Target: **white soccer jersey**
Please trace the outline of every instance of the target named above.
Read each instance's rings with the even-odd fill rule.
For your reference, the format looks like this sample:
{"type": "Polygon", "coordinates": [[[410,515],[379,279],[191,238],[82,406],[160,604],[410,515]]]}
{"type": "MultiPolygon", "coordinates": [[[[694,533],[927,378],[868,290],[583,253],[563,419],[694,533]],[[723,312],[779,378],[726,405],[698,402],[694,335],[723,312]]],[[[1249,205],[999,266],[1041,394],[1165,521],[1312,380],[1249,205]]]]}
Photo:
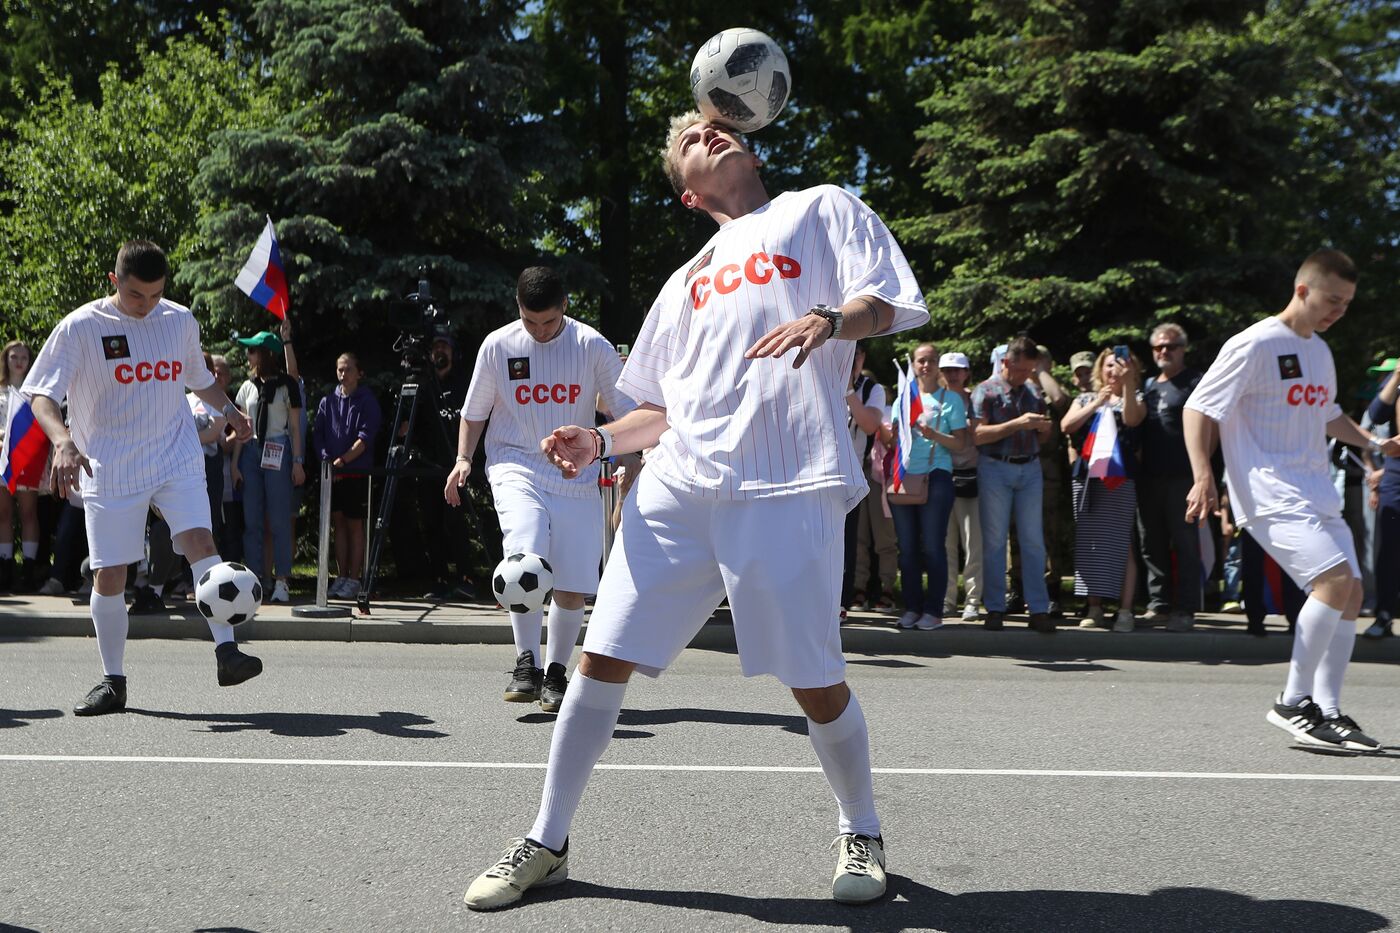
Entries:
{"type": "Polygon", "coordinates": [[[83,305],[65,317],[50,334],[27,377],[22,392],[28,399],[40,394],[60,403],[68,397],[71,433],[79,450],[91,461],[93,475],[80,474],[83,496],[121,496],[148,491],[178,476],[204,476],[204,461],[193,418],[184,391],[208,388],[215,379],[203,363],[198,324],[187,308],[164,299],[143,319],[123,315],[109,298],[83,305]]]}
{"type": "Polygon", "coordinates": [[[1238,523],[1245,526],[1252,517],[1270,515],[1339,516],[1341,502],[1329,477],[1326,424],[1343,414],[1336,401],[1336,378],[1332,354],[1320,335],[1302,338],[1275,316],[1255,323],[1229,339],[1185,405],[1218,422],[1232,509],[1238,523]]]}
{"type": "Polygon", "coordinates": [[[715,499],[746,499],[844,486],[848,508],[869,491],[859,456],[852,443],[844,394],[855,354],[853,341],[832,341],[819,348],[800,369],[792,369],[794,350],[780,358],[745,360],[744,351],[774,327],[805,315],[816,303],[836,307],[862,294],[878,297],[895,307],[894,332],[920,326],[929,319],[922,295],[898,245],[879,217],[856,197],[831,185],[782,194],[763,207],[723,225],[694,259],[671,276],[651,308],[618,385],[633,398],[666,408],[669,428],[648,460],[648,469],[671,486],[715,499]]]}
{"type": "Polygon", "coordinates": [[[481,345],[460,415],[468,421],[490,420],[485,436],[488,478],[493,484],[513,474],[527,477],[537,488],[571,497],[597,496],[598,464],[594,464],[569,481],[541,453],[539,443],[556,428],[571,424],[593,426],[598,398],[614,420],[635,408],[635,403],[616,387],[622,365],[615,347],[594,328],[566,316],[563,330],[546,344],[533,339],[518,318],[488,335],[481,345]]]}

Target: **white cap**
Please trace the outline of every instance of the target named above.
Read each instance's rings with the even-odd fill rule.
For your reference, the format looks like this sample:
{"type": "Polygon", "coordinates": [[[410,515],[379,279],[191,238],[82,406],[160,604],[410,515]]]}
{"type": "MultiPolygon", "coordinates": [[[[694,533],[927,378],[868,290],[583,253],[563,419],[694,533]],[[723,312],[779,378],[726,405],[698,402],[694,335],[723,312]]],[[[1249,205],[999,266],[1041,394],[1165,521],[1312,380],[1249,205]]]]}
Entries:
{"type": "Polygon", "coordinates": [[[993,374],[997,376],[999,369],[999,364],[1008,351],[1008,344],[1001,344],[993,350],[990,358],[993,374]]]}
{"type": "Polygon", "coordinates": [[[968,357],[964,353],[958,352],[949,352],[941,355],[939,362],[939,369],[950,368],[955,368],[970,369],[970,365],[968,357]]]}

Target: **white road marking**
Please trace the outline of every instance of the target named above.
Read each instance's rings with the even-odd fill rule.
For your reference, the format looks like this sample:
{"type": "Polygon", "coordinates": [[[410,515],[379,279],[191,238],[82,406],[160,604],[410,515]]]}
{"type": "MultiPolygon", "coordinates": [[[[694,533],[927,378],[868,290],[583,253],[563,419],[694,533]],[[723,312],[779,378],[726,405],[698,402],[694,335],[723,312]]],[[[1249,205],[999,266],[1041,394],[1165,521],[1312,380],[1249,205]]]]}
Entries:
{"type": "MultiPolygon", "coordinates": [[[[28,755],[2,754],[0,762],[61,763],[203,764],[212,765],[469,769],[474,770],[544,770],[543,762],[467,762],[445,761],[238,758],[170,756],[57,755],[28,755]]],[[[910,768],[873,768],[874,773],[884,775],[1049,777],[1138,779],[1355,782],[1370,783],[1400,783],[1400,775],[1376,775],[1305,773],[1075,770],[1046,769],[910,768]]],[[[598,764],[596,769],[606,771],[716,773],[820,773],[820,767],[810,766],[598,764]]]]}

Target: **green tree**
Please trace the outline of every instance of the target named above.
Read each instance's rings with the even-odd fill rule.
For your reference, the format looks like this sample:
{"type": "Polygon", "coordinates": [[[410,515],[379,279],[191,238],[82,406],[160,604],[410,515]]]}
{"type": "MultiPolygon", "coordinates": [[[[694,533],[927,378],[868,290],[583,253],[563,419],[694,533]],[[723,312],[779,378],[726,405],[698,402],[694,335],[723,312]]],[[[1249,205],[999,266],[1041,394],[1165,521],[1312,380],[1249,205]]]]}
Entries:
{"type": "Polygon", "coordinates": [[[211,49],[209,40],[190,38],[173,41],[164,52],[144,55],[140,72],[125,80],[113,66],[102,77],[96,102],[80,101],[67,81],[53,80],[15,128],[16,142],[0,158],[0,172],[11,184],[0,196],[0,245],[5,261],[0,264],[0,286],[15,312],[6,314],[8,329],[39,343],[58,319],[78,305],[105,292],[105,278],[121,242],[138,237],[157,241],[177,258],[194,226],[197,212],[188,192],[210,135],[227,127],[266,120],[270,105],[264,86],[239,59],[211,49]]]}
{"type": "Polygon", "coordinates": [[[393,337],[399,329],[419,331],[419,313],[402,302],[423,266],[459,337],[478,336],[507,320],[517,269],[535,254],[537,190],[571,159],[554,128],[526,113],[521,90],[545,62],[530,56],[527,42],[514,34],[514,8],[508,3],[464,3],[447,0],[260,0],[252,21],[272,79],[286,93],[287,111],[277,119],[219,134],[201,165],[193,196],[201,207],[198,242],[182,276],[218,331],[260,328],[271,320],[231,284],[268,215],[276,221],[305,360],[329,359],[346,346],[362,351],[371,370],[394,363],[393,337]]]}
{"type": "Polygon", "coordinates": [[[1023,328],[1050,345],[1063,360],[1070,351],[1131,336],[1140,341],[1152,322],[1179,320],[1212,352],[1212,345],[1249,320],[1283,307],[1296,263],[1313,247],[1330,240],[1361,255],[1395,238],[1395,225],[1365,201],[1394,190],[1393,161],[1388,183],[1383,165],[1394,153],[1358,115],[1345,112],[1342,94],[1355,77],[1374,91],[1380,71],[1332,53],[1357,43],[1342,36],[1348,27],[1374,38],[1377,22],[1364,23],[1346,4],[1228,0],[1150,4],[999,0],[977,5],[974,34],[951,47],[947,85],[925,100],[921,160],[934,207],[906,215],[897,226],[935,275],[928,283],[936,331],[979,353],[1023,328]],[[1373,226],[1356,237],[1362,217],[1373,226]]]}

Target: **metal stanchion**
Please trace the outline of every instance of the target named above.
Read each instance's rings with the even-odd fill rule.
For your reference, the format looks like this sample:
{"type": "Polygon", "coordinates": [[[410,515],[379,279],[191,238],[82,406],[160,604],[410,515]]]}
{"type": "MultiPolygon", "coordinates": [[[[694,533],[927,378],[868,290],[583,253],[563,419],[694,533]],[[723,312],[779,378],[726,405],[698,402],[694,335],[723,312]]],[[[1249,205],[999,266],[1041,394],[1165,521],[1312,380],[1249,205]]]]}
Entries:
{"type": "Polygon", "coordinates": [[[617,488],[614,478],[615,460],[609,458],[602,461],[598,483],[604,510],[603,535],[603,565],[606,565],[615,536],[612,524],[612,518],[616,505],[617,488]]]}
{"type": "Polygon", "coordinates": [[[294,616],[314,618],[331,618],[350,616],[350,608],[328,605],[328,574],[333,468],[331,462],[323,461],[321,465],[318,556],[318,569],[315,605],[293,607],[292,612],[294,616]]]}

